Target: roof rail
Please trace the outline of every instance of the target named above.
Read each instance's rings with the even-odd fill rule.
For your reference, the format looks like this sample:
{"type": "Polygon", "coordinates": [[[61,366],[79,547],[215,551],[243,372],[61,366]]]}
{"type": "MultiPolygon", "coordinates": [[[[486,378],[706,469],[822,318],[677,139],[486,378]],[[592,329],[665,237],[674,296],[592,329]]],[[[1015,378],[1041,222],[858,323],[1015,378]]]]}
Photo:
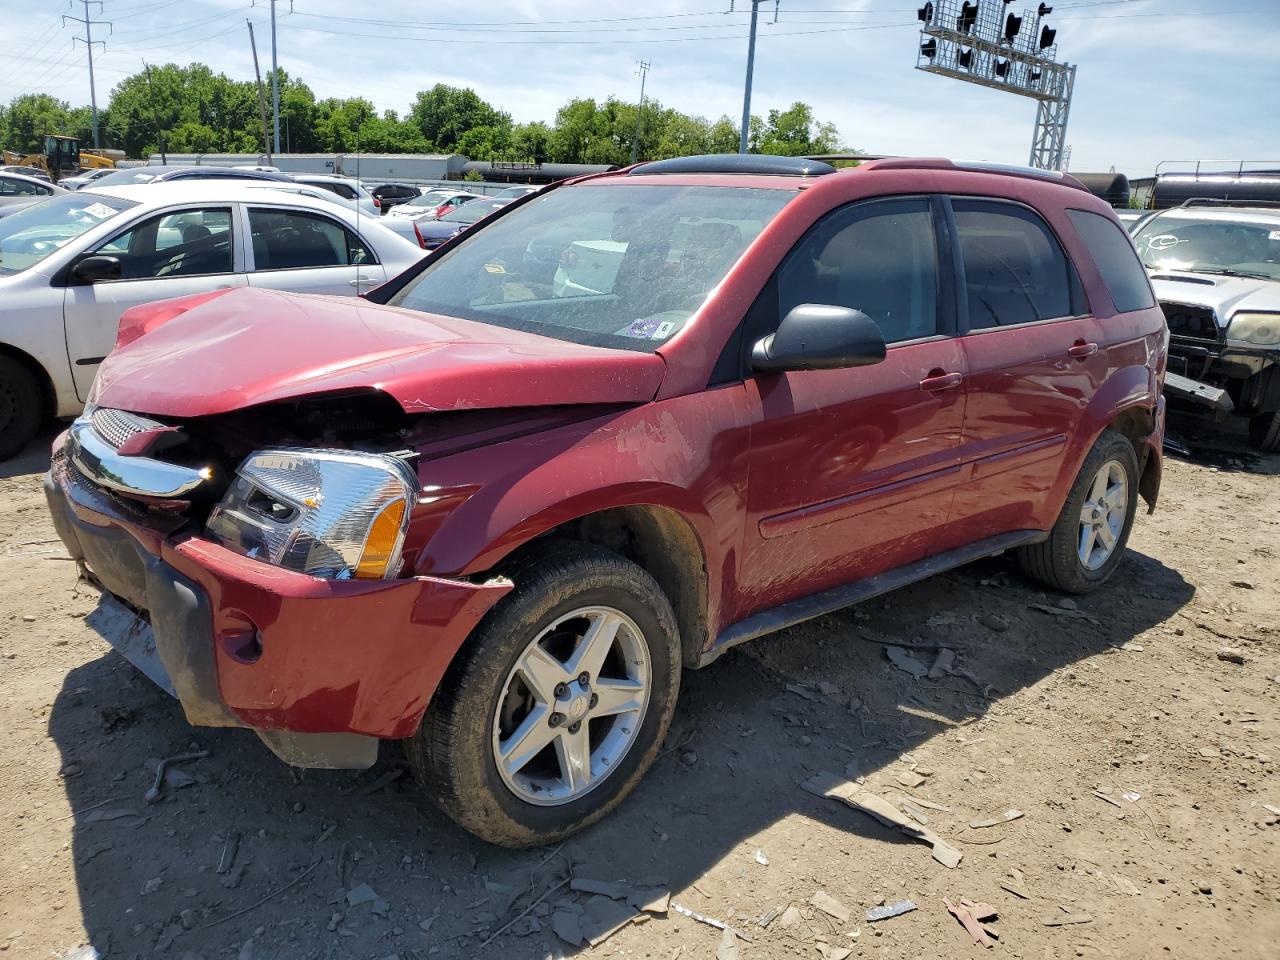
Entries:
{"type": "Polygon", "coordinates": [[[1280,210],[1280,200],[1262,200],[1218,198],[1202,197],[1193,197],[1183,201],[1178,207],[1194,207],[1207,206],[1275,208],[1280,210]]]}
{"type": "Polygon", "coordinates": [[[715,154],[674,158],[638,164],[627,171],[627,175],[682,174],[740,174],[745,175],[820,176],[836,172],[836,168],[824,162],[801,157],[789,157],[754,154],[715,154]]]}
{"type": "Polygon", "coordinates": [[[857,169],[862,170],[913,169],[934,169],[989,173],[1057,183],[1087,192],[1088,188],[1074,177],[1065,173],[1026,166],[985,161],[955,161],[944,158],[888,158],[861,164],[857,169]]]}

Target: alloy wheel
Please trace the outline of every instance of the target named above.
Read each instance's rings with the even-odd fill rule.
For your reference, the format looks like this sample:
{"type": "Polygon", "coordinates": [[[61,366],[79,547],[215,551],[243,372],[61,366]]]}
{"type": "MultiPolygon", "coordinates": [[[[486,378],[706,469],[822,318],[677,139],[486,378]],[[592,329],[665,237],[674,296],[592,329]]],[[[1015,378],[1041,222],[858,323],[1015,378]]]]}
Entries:
{"type": "Polygon", "coordinates": [[[1128,479],[1122,463],[1110,459],[1096,472],[1081,509],[1079,524],[1078,556],[1085,569],[1092,571],[1100,568],[1108,561],[1115,549],[1125,525],[1129,503],[1128,479]]]}
{"type": "Polygon", "coordinates": [[[644,635],[629,616],[609,606],[582,607],[560,617],[529,643],[508,675],[492,721],[493,755],[502,781],[518,798],[541,807],[573,802],[593,789],[616,770],[636,739],[650,703],[651,676],[644,635]]]}

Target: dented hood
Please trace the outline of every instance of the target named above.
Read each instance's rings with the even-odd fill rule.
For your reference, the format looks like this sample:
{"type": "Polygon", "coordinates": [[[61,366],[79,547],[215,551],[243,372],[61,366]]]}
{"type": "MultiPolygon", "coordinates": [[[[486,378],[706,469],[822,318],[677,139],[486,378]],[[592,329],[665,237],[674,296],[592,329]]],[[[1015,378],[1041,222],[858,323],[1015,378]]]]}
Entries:
{"type": "Polygon", "coordinates": [[[252,405],[326,392],[371,388],[387,392],[408,412],[562,404],[643,402],[653,398],[664,375],[664,361],[655,354],[586,346],[470,321],[373,304],[360,300],[242,288],[208,299],[180,313],[162,303],[129,311],[121,320],[121,345],[100,366],[90,401],[98,405],[165,416],[188,417],[222,413],[252,405]]]}

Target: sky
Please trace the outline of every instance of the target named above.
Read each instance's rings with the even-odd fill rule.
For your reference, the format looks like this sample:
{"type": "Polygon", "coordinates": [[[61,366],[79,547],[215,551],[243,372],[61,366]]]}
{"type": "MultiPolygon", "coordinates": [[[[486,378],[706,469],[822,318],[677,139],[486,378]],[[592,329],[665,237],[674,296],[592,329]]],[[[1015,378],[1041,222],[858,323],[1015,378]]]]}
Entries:
{"type": "MultiPolygon", "coordinates": [[[[277,5],[278,62],[321,97],[365,96],[379,108],[406,112],[416,92],[438,83],[470,87],[519,121],[552,121],[556,110],[573,97],[638,99],[637,61],[650,62],[645,95],[689,114],[741,118],[750,0],[693,0],[493,0],[472,4],[439,4],[426,0],[282,0],[277,5]]],[[[1059,57],[1079,66],[1067,134],[1071,170],[1149,176],[1158,161],[1194,159],[1278,160],[1280,152],[1280,0],[1066,0],[1044,22],[1057,28],[1059,57]]],[[[1036,109],[1035,101],[914,69],[919,38],[916,10],[925,0],[782,0],[762,3],[752,113],[808,102],[819,119],[836,124],[843,144],[872,154],[919,155],[1027,163],[1036,109]]],[[[105,0],[89,5],[95,39],[106,39],[106,52],[94,47],[98,103],[104,107],[115,82],[151,63],[200,61],[238,80],[254,76],[245,19],[254,21],[264,72],[270,65],[269,0],[105,0]]],[[[60,20],[65,11],[84,18],[83,0],[0,0],[0,104],[28,92],[47,92],[78,105],[90,101],[85,46],[71,40],[82,25],[60,20]]],[[[1013,0],[1012,11],[1037,5],[1013,0]]]]}

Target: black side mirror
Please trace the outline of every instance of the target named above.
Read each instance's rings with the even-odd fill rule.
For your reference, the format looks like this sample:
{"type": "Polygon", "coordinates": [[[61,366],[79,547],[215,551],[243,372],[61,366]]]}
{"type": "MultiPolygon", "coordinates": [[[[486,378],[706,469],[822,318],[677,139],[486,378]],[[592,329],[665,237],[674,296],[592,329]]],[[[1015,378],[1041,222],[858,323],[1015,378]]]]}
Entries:
{"type": "Polygon", "coordinates": [[[758,371],[779,372],[793,370],[837,369],[875,364],[886,358],[886,344],[878,325],[862,311],[839,306],[812,304],[799,304],[782,319],[776,332],[758,341],[752,349],[752,368],[758,371]]]}
{"type": "Polygon", "coordinates": [[[71,277],[74,282],[81,284],[91,284],[103,281],[120,279],[123,273],[121,261],[116,256],[94,255],[79,260],[72,269],[71,277]]]}

